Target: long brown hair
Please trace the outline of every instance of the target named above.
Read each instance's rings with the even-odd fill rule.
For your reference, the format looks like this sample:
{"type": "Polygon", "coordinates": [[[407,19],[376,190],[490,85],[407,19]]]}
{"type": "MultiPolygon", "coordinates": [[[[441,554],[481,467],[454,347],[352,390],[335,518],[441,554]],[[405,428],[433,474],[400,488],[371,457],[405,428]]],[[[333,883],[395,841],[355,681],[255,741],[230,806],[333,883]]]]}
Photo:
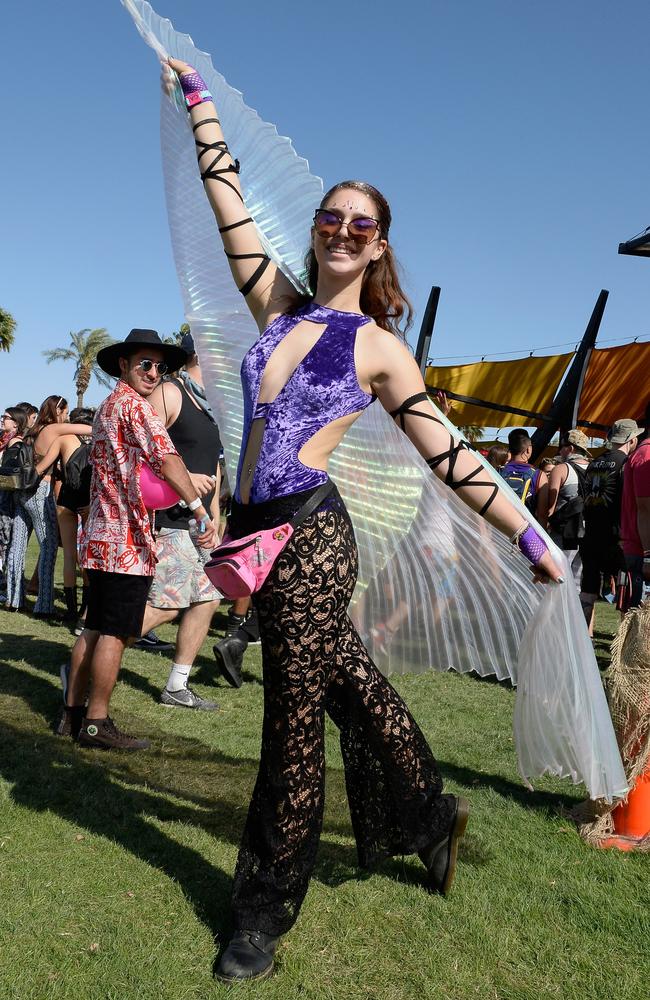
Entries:
{"type": "MultiPolygon", "coordinates": [[[[363,313],[373,319],[378,326],[402,338],[411,325],[413,313],[412,305],[401,286],[398,271],[398,265],[389,243],[379,260],[369,262],[364,273],[360,296],[360,307],[363,313]]],[[[319,207],[324,207],[330,198],[340,190],[350,189],[358,191],[371,198],[378,210],[380,238],[387,241],[392,218],[388,202],[378,189],[366,182],[348,179],[333,186],[324,196],[319,207]]],[[[312,247],[305,256],[305,279],[313,295],[316,291],[318,279],[318,264],[312,247]]],[[[300,305],[311,300],[312,296],[301,296],[300,305]]]]}
{"type": "Polygon", "coordinates": [[[58,414],[67,407],[68,403],[64,397],[56,395],[50,395],[42,403],[35,422],[28,432],[28,436],[35,439],[44,428],[58,422],[58,414]]]}

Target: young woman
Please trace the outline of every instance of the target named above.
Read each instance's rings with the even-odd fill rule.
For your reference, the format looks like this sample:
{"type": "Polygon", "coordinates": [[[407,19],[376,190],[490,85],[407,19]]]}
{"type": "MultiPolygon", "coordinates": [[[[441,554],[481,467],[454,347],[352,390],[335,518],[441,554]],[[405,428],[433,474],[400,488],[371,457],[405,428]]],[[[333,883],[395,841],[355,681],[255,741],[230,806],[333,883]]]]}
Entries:
{"type": "Polygon", "coordinates": [[[42,462],[54,440],[60,435],[73,433],[90,433],[88,425],[67,423],[68,403],[62,396],[50,395],[41,406],[34,424],[26,434],[24,439],[33,441],[35,465],[42,477],[35,489],[15,492],[15,513],[11,542],[7,558],[7,608],[13,610],[22,607],[24,602],[24,566],[29,534],[34,529],[40,548],[39,565],[39,592],[33,614],[45,617],[51,615],[53,610],[53,581],[58,542],[58,533],[55,504],[50,473],[54,459],[44,466],[42,462]]]}
{"type": "MultiPolygon", "coordinates": [[[[67,469],[68,461],[90,441],[94,409],[77,408],[69,415],[72,423],[88,426],[86,435],[64,433],[55,438],[44,457],[36,466],[39,473],[48,469],[57,461],[61,479],[60,489],[56,498],[56,513],[64,560],[63,570],[64,592],[66,607],[66,622],[77,623],[77,596],[76,587],[77,561],[77,540],[79,521],[83,524],[87,516],[90,497],[91,468],[89,463],[84,470],[79,484],[72,486],[67,469]]],[[[82,619],[85,612],[88,587],[84,579],[82,605],[78,613],[82,619]]]]}
{"type": "MultiPolygon", "coordinates": [[[[2,416],[2,432],[0,436],[0,462],[11,462],[11,449],[21,442],[28,428],[28,417],[21,407],[7,407],[2,416]]],[[[14,501],[14,490],[0,490],[0,601],[6,601],[6,556],[10,542],[15,508],[14,501]]]]}
{"type": "MultiPolygon", "coordinates": [[[[418,367],[399,336],[399,323],[411,311],[400,285],[389,239],[390,209],[382,194],[366,182],[345,182],[330,189],[314,217],[308,263],[312,299],[298,299],[293,287],[267,256],[243,202],[237,174],[204,81],[185,63],[170,59],[190,108],[199,165],[235,280],[262,334],[241,366],[245,405],[244,435],[229,531],[234,538],[288,521],[327,480],[328,459],[350,425],[377,397],[435,471],[474,510],[516,541],[535,564],[535,579],[560,579],[560,571],[534,530],[501,495],[472,455],[448,435],[429,403],[418,367]]],[[[303,522],[277,560],[262,590],[255,597],[262,643],[265,701],[260,767],[237,862],[233,892],[235,934],[221,958],[217,976],[226,982],[270,975],[277,940],[296,920],[314,864],[323,815],[323,729],[326,710],[339,727],[352,820],[361,866],[373,867],[389,855],[417,853],[426,866],[429,888],[446,894],[454,878],[458,841],[467,825],[467,801],[442,794],[442,780],[428,745],[402,700],[373,664],[346,614],[356,577],[356,546],[349,516],[335,487],[313,515],[303,522]]],[[[175,81],[165,69],[168,88],[175,81]]]]}

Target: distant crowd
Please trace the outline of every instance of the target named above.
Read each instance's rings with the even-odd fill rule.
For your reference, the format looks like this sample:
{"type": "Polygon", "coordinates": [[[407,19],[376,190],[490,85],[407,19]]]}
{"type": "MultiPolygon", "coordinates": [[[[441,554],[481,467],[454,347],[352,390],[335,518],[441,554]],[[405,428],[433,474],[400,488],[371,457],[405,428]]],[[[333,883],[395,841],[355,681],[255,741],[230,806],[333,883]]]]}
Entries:
{"type": "Polygon", "coordinates": [[[493,465],[566,556],[579,592],[584,613],[591,635],[593,628],[594,606],[600,597],[613,602],[622,612],[641,603],[645,586],[650,583],[650,403],[641,426],[633,418],[621,418],[614,422],[607,436],[604,449],[593,457],[587,436],[577,427],[561,435],[557,455],[543,457],[536,466],[530,463],[533,448],[532,441],[525,429],[515,429],[508,435],[508,446],[496,444],[486,453],[487,462],[493,465]]]}

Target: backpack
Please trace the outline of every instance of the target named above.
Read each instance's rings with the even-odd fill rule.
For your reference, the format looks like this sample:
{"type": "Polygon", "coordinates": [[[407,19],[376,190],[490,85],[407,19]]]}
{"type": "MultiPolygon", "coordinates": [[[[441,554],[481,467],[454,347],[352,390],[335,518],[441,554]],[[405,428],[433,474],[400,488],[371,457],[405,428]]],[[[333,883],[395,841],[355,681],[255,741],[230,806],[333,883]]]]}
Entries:
{"type": "Polygon", "coordinates": [[[77,491],[83,488],[89,489],[92,470],[90,459],[90,454],[91,446],[89,442],[82,442],[69,458],[65,465],[65,482],[71,489],[77,491]]]}
{"type": "Polygon", "coordinates": [[[531,466],[525,469],[515,468],[512,463],[508,463],[499,471],[502,477],[530,511],[534,512],[537,501],[537,493],[536,488],[539,477],[539,470],[531,466]]]}
{"type": "Polygon", "coordinates": [[[0,489],[8,491],[29,490],[37,486],[40,480],[35,468],[33,441],[22,441],[8,447],[3,453],[0,463],[0,489]]]}
{"type": "Polygon", "coordinates": [[[584,537],[585,532],[584,513],[585,498],[587,493],[587,469],[567,460],[566,464],[576,472],[578,489],[577,495],[565,503],[557,510],[553,514],[549,520],[550,533],[554,541],[564,550],[573,550],[578,548],[580,540],[584,537]]]}

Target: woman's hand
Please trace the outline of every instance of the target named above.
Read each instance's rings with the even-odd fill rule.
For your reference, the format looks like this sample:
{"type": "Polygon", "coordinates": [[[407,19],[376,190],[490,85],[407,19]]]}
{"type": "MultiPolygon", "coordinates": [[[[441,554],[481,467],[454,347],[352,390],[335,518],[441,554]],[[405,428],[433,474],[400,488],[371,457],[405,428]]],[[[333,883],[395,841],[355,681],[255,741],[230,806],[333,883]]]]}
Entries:
{"type": "Polygon", "coordinates": [[[561,571],[553,559],[549,550],[547,550],[542,557],[537,565],[530,567],[533,577],[533,583],[550,583],[548,582],[564,583],[564,578],[561,571]]]}
{"type": "Polygon", "coordinates": [[[178,79],[182,74],[195,72],[194,68],[181,60],[171,58],[161,64],[161,86],[164,92],[168,97],[172,96],[177,85],[178,79]]]}
{"type": "Polygon", "coordinates": [[[443,415],[447,417],[451,409],[451,404],[444,391],[438,390],[435,395],[435,402],[437,406],[443,414],[443,415]]]}

